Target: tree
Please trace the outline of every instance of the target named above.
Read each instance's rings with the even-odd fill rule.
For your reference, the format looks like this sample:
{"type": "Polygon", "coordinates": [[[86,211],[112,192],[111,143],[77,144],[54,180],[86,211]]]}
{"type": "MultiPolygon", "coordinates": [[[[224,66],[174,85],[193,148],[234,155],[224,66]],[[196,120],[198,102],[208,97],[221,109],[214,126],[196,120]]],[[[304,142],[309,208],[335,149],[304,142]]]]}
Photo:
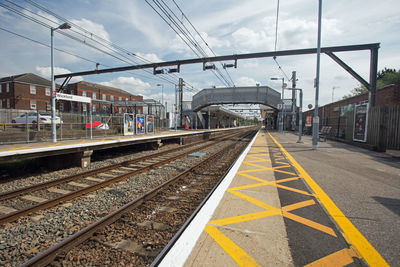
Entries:
{"type": "MultiPolygon", "coordinates": [[[[393,84],[400,85],[400,69],[398,72],[394,69],[389,69],[385,67],[385,68],[377,73],[377,88],[378,90],[388,85],[393,84]]],[[[365,86],[361,86],[351,90],[350,94],[343,96],[342,100],[343,99],[345,99],[368,92],[368,90],[365,86]]]]}

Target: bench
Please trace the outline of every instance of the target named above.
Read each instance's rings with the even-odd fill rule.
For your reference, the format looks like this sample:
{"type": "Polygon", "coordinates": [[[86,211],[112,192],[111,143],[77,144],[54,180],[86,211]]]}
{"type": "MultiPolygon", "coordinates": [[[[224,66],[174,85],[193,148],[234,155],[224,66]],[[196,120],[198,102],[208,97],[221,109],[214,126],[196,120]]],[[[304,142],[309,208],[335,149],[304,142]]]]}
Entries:
{"type": "Polygon", "coordinates": [[[330,126],[324,126],[321,129],[320,133],[319,131],[319,137],[320,141],[322,136],[324,138],[324,142],[326,142],[327,137],[330,133],[332,129],[332,127],[330,126]]]}

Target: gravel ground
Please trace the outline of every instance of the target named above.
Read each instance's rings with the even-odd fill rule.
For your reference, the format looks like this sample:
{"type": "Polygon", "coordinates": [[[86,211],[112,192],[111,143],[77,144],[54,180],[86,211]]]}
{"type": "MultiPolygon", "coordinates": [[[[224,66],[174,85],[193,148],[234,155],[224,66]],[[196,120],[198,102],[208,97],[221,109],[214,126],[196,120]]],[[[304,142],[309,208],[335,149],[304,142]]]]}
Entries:
{"type": "MultiPolygon", "coordinates": [[[[160,167],[149,172],[136,175],[129,178],[123,181],[55,207],[29,215],[11,223],[0,226],[0,266],[17,266],[34,256],[40,252],[74,233],[80,229],[139,196],[144,192],[162,183],[186,168],[188,166],[197,163],[202,158],[185,157],[171,163],[164,167],[160,167]]],[[[12,190],[33,184],[63,177],[81,172],[82,168],[70,168],[70,169],[18,179],[0,185],[2,192],[12,190]]],[[[136,158],[143,155],[154,153],[153,151],[146,151],[137,154],[99,162],[94,162],[89,169],[93,169],[118,163],[125,160],[136,158]]],[[[222,145],[217,145],[204,150],[208,154],[213,153],[222,145]]]]}

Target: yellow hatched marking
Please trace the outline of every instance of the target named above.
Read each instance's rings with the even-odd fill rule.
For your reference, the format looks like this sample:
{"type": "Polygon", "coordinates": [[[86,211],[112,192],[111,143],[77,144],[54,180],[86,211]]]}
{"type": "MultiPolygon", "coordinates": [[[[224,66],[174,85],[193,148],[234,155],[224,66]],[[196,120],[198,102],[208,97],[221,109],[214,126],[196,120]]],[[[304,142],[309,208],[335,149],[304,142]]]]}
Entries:
{"type": "Polygon", "coordinates": [[[238,246],[215,227],[216,226],[206,225],[205,230],[221,247],[227,254],[231,256],[234,261],[240,266],[261,266],[251,257],[242,249],[238,246]]]}
{"type": "Polygon", "coordinates": [[[307,219],[293,214],[288,212],[283,211],[283,216],[287,218],[310,227],[328,234],[332,236],[337,237],[336,233],[334,232],[332,228],[328,227],[323,225],[307,219]]]}
{"type": "Polygon", "coordinates": [[[314,203],[316,202],[312,199],[310,200],[308,200],[296,203],[282,207],[282,211],[286,211],[287,212],[298,209],[312,205],[316,204],[314,203]]]}
{"type": "Polygon", "coordinates": [[[282,183],[283,183],[296,180],[300,179],[302,177],[296,176],[298,177],[284,178],[286,179],[277,180],[276,182],[277,184],[282,183]]]}
{"type": "Polygon", "coordinates": [[[280,170],[274,170],[277,172],[283,173],[295,176],[298,175],[296,173],[288,172],[280,170]]]}
{"type": "Polygon", "coordinates": [[[324,257],[311,263],[307,265],[304,266],[307,267],[328,267],[345,266],[350,264],[354,262],[353,257],[362,258],[356,253],[354,253],[354,251],[352,247],[349,249],[343,249],[341,250],[324,257]]]}
{"type": "Polygon", "coordinates": [[[283,147],[270,133],[268,133],[275,143],[277,144],[288,159],[297,170],[300,176],[305,180],[321,203],[343,231],[342,235],[343,234],[349,242],[353,244],[354,246],[364,259],[370,266],[390,266],[369,242],[358,230],[351,222],[336,205],[332,200],[301,166],[283,147]]]}
{"type": "Polygon", "coordinates": [[[313,195],[305,191],[289,187],[277,184],[276,187],[287,190],[301,194],[311,196],[313,195]]]}
{"type": "Polygon", "coordinates": [[[209,222],[209,224],[212,224],[222,226],[238,223],[264,218],[277,215],[281,215],[282,213],[280,209],[275,208],[272,210],[265,211],[253,213],[241,215],[229,217],[221,219],[214,220],[209,222]]]}

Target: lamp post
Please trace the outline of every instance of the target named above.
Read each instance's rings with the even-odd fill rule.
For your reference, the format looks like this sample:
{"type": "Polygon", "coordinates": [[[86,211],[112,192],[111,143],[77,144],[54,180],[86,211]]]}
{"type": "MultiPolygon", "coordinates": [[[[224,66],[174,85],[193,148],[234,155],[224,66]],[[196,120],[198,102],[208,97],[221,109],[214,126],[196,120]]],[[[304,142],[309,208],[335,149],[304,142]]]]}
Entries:
{"type": "Polygon", "coordinates": [[[269,79],[274,80],[282,80],[282,90],[281,101],[282,109],[280,113],[279,130],[281,132],[283,132],[284,118],[284,113],[283,115],[284,109],[284,90],[286,86],[286,84],[284,82],[284,78],[278,78],[274,77],[269,79]]]}
{"type": "Polygon", "coordinates": [[[321,41],[321,27],[322,5],[322,0],[319,0],[318,19],[318,27],[317,48],[317,59],[316,70],[315,89],[316,89],[315,96],[315,105],[313,123],[313,127],[312,146],[312,150],[316,150],[318,146],[318,142],[319,122],[318,110],[319,92],[319,85],[320,67],[320,63],[321,41]]]}
{"type": "Polygon", "coordinates": [[[52,131],[52,142],[56,142],[57,141],[56,130],[56,122],[55,124],[56,116],[56,93],[55,89],[54,72],[54,46],[53,42],[54,36],[54,31],[58,30],[59,29],[70,29],[71,27],[68,23],[64,23],[62,24],[56,28],[51,28],[51,79],[51,99],[52,115],[51,119],[52,131]]]}

